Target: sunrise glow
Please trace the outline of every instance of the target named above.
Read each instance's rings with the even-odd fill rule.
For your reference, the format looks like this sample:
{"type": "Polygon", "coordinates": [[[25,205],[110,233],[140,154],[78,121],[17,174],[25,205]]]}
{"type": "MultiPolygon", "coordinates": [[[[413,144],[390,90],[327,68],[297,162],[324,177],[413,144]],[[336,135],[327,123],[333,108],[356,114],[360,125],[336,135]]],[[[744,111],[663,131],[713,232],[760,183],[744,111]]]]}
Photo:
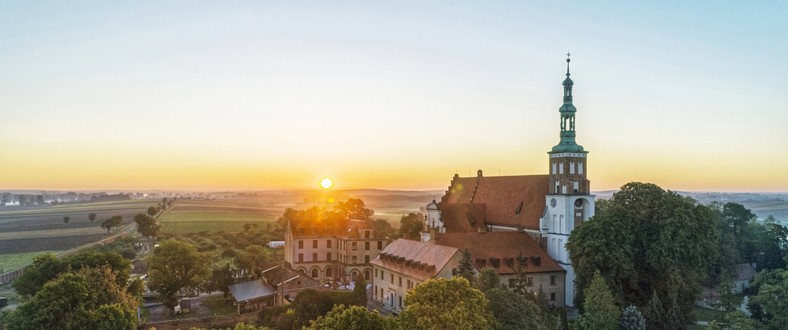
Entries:
{"type": "Polygon", "coordinates": [[[150,2],[50,3],[45,11],[35,1],[0,4],[0,173],[0,189],[181,189],[230,190],[325,187],[320,173],[330,173],[344,188],[445,189],[454,174],[473,176],[478,168],[488,175],[547,174],[547,153],[557,141],[566,51],[572,52],[577,141],[588,150],[589,177],[593,190],[615,189],[630,181],[648,181],[675,190],[788,191],[787,151],[788,96],[785,36],[787,3],[630,3],[503,2],[498,5],[445,2],[369,2],[292,4],[261,2],[239,4],[150,2]]]}

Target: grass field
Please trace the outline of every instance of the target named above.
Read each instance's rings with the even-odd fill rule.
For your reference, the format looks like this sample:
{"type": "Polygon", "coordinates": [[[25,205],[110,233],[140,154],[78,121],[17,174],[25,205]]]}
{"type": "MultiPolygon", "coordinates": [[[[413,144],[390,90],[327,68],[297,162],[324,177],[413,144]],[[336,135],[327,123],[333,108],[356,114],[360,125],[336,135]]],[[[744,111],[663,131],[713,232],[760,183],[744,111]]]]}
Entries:
{"type": "Polygon", "coordinates": [[[56,254],[61,251],[39,251],[35,252],[22,253],[8,254],[0,254],[0,273],[20,268],[27,265],[31,263],[36,256],[48,253],[56,254]]]}
{"type": "Polygon", "coordinates": [[[259,198],[236,198],[216,200],[190,200],[186,199],[178,200],[171,209],[159,218],[162,225],[162,233],[185,233],[207,231],[225,231],[230,232],[241,231],[245,223],[256,223],[261,226],[267,223],[274,223],[282,213],[284,208],[267,205],[263,205],[259,198]]]}

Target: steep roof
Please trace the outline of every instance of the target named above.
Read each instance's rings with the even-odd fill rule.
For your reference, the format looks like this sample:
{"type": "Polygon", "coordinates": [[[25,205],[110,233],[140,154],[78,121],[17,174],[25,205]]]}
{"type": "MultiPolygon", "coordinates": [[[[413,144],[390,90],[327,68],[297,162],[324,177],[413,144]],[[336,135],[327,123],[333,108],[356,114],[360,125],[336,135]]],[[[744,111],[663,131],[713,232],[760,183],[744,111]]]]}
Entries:
{"type": "Polygon", "coordinates": [[[442,234],[435,240],[435,244],[453,247],[461,251],[468,248],[474,265],[478,270],[486,266],[492,266],[498,274],[503,275],[514,274],[517,257],[521,255],[528,258],[526,272],[531,273],[554,272],[561,272],[565,270],[546,254],[546,253],[531,236],[523,232],[489,232],[485,233],[448,233],[442,234]],[[494,267],[496,263],[500,267],[494,267]]]}
{"type": "Polygon", "coordinates": [[[427,280],[432,278],[440,272],[458,252],[456,248],[405,239],[397,239],[391,243],[374,259],[369,263],[422,280],[427,280]]]}
{"type": "Polygon", "coordinates": [[[740,264],[735,265],[736,272],[737,276],[736,281],[752,281],[757,273],[750,263],[744,263],[740,264]]]}
{"type": "MultiPolygon", "coordinates": [[[[484,211],[483,224],[538,229],[540,219],[544,211],[545,205],[545,197],[548,193],[549,185],[549,175],[501,176],[485,177],[480,174],[476,177],[454,177],[446,193],[442,198],[440,206],[441,212],[441,217],[449,232],[458,232],[450,229],[452,223],[467,221],[467,217],[463,218],[461,213],[451,211],[444,217],[444,210],[451,210],[449,205],[466,204],[482,204],[484,211]]],[[[457,225],[458,229],[465,226],[457,225]]]]}

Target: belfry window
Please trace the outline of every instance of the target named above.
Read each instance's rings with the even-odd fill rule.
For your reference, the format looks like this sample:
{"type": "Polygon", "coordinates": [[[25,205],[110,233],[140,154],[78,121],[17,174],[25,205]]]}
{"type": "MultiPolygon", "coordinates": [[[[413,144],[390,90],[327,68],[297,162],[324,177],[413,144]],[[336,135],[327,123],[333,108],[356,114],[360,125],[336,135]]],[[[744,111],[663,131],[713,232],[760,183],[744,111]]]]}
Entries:
{"type": "Polygon", "coordinates": [[[579,162],[578,165],[578,174],[583,174],[583,162],[579,162]]]}
{"type": "Polygon", "coordinates": [[[574,162],[570,162],[569,170],[570,174],[575,174],[575,164],[574,162]]]}

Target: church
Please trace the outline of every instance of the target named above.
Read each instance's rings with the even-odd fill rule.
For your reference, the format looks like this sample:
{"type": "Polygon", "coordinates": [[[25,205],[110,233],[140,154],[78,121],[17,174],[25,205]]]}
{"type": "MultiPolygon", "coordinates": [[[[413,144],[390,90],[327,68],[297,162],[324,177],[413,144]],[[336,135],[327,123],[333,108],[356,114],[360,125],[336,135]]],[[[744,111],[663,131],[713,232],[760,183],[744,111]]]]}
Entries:
{"type": "MultiPolygon", "coordinates": [[[[563,86],[563,104],[559,107],[560,121],[560,141],[547,152],[549,174],[506,176],[485,176],[480,169],[475,177],[461,177],[455,174],[445,194],[437,201],[433,201],[426,206],[425,226],[429,232],[423,234],[422,241],[432,241],[436,244],[454,247],[460,249],[468,248],[477,271],[486,266],[494,266],[503,260],[505,264],[518,254],[531,260],[526,271],[534,276],[539,285],[534,284],[534,291],[540,289],[549,294],[556,305],[573,306],[575,293],[574,284],[575,275],[571,260],[565,246],[573,229],[594,215],[595,197],[591,195],[587,164],[587,151],[576,142],[575,121],[576,108],[573,104],[573,84],[569,70],[570,59],[566,58],[567,70],[563,86]],[[553,289],[557,281],[562,281],[561,285],[553,289]],[[523,235],[512,235],[516,231],[523,235]],[[556,293],[564,296],[556,298],[556,293]]],[[[507,275],[511,276],[512,271],[495,266],[505,285],[507,275]]]]}

